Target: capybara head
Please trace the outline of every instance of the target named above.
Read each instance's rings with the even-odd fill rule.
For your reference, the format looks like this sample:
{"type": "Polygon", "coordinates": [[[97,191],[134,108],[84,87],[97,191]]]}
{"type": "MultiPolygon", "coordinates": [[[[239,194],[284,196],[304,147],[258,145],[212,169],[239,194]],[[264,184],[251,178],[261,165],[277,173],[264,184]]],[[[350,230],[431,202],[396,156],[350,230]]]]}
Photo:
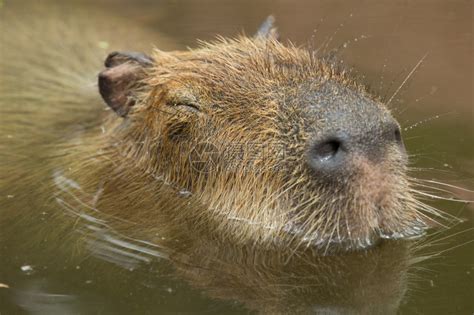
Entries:
{"type": "Polygon", "coordinates": [[[178,213],[193,222],[196,229],[205,226],[221,236],[245,243],[253,243],[267,246],[297,244],[328,250],[337,249],[350,250],[370,247],[381,239],[397,239],[419,236],[426,227],[424,218],[412,194],[406,171],[407,160],[399,125],[384,104],[333,63],[317,56],[315,52],[279,42],[275,31],[267,22],[254,38],[220,39],[213,43],[203,43],[200,48],[182,52],[164,52],[157,50],[150,56],[138,53],[111,53],[105,62],[106,68],[99,76],[99,89],[105,101],[120,117],[121,122],[115,132],[121,142],[116,146],[129,157],[133,156],[130,169],[146,170],[155,176],[157,185],[168,185],[181,192],[175,198],[190,198],[189,206],[182,205],[178,213]]]}

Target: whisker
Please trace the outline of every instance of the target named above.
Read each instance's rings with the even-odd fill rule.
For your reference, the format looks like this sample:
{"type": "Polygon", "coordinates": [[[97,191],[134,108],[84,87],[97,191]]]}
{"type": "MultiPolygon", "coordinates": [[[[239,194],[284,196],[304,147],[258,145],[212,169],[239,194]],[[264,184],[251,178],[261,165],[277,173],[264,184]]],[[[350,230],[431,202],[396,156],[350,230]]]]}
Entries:
{"type": "Polygon", "coordinates": [[[461,219],[444,211],[441,210],[427,204],[419,200],[415,200],[415,204],[419,207],[420,207],[424,210],[439,217],[446,219],[450,218],[451,220],[460,221],[461,219]]]}
{"type": "Polygon", "coordinates": [[[422,168],[424,167],[408,167],[409,172],[410,171],[417,172],[432,172],[434,171],[438,173],[442,173],[451,175],[456,174],[454,171],[450,170],[443,170],[436,168],[428,167],[422,168]]]}
{"type": "MultiPolygon", "coordinates": [[[[469,228],[465,230],[464,230],[451,234],[439,239],[433,239],[429,241],[430,242],[426,244],[422,244],[422,246],[431,246],[436,245],[441,242],[447,240],[465,233],[470,232],[474,230],[474,228],[469,228]]],[[[439,232],[433,235],[433,236],[437,236],[445,232],[446,231],[439,231],[439,232]]],[[[454,227],[453,225],[452,229],[454,227]]]]}
{"type": "Polygon", "coordinates": [[[436,181],[432,180],[421,179],[417,179],[415,180],[426,182],[435,184],[445,186],[459,190],[467,192],[474,193],[474,190],[472,190],[458,186],[446,183],[436,181]]]}
{"type": "Polygon", "coordinates": [[[470,203],[474,202],[473,200],[468,200],[453,198],[449,198],[435,195],[427,193],[428,192],[423,192],[419,190],[412,190],[413,193],[422,195],[432,199],[436,199],[440,200],[451,201],[459,202],[470,203]]]}
{"type": "Polygon", "coordinates": [[[441,118],[441,117],[449,115],[454,113],[456,112],[447,112],[449,113],[439,114],[435,115],[419,121],[403,129],[404,131],[408,131],[414,129],[419,126],[428,122],[441,118]]]}
{"type": "Polygon", "coordinates": [[[448,190],[441,188],[435,187],[428,185],[423,184],[415,182],[411,183],[416,186],[422,187],[437,191],[449,194],[454,195],[454,197],[456,197],[453,191],[448,190]]]}
{"type": "Polygon", "coordinates": [[[419,201],[414,203],[416,204],[415,208],[416,212],[417,210],[417,215],[418,215],[424,218],[428,221],[432,221],[433,222],[437,225],[442,227],[446,229],[450,227],[449,226],[442,223],[430,216],[424,213],[425,212],[426,212],[433,215],[438,217],[444,220],[459,221],[459,218],[453,216],[443,212],[438,209],[429,206],[419,201]]]}
{"type": "Polygon", "coordinates": [[[401,84],[389,99],[386,104],[388,106],[394,98],[399,92],[419,67],[427,56],[428,55],[428,51],[418,62],[413,68],[401,84]]]}

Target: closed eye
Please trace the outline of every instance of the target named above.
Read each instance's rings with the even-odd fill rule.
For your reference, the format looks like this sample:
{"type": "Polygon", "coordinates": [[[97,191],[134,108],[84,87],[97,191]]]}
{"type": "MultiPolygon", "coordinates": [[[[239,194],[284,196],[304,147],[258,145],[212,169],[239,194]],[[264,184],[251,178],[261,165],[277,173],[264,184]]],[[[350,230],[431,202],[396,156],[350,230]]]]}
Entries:
{"type": "Polygon", "coordinates": [[[172,106],[184,109],[185,110],[198,113],[200,110],[199,106],[197,104],[191,103],[178,102],[173,104],[172,105],[172,106]]]}

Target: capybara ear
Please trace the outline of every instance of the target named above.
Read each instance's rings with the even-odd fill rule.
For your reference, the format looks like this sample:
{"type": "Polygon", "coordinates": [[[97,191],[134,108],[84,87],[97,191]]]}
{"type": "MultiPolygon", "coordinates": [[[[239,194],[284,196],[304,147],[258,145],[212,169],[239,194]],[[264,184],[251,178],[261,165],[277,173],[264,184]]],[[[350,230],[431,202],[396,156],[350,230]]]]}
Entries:
{"type": "Polygon", "coordinates": [[[106,104],[116,112],[120,116],[125,117],[128,113],[130,109],[136,102],[135,92],[142,84],[142,80],[145,76],[146,72],[146,68],[152,66],[153,62],[152,58],[144,54],[135,52],[114,52],[109,54],[104,63],[106,69],[99,73],[98,81],[99,91],[106,104]]]}
{"type": "Polygon", "coordinates": [[[254,36],[255,39],[270,39],[279,40],[280,36],[278,32],[276,27],[274,26],[275,20],[275,18],[271,15],[270,14],[260,26],[259,28],[254,36]]]}

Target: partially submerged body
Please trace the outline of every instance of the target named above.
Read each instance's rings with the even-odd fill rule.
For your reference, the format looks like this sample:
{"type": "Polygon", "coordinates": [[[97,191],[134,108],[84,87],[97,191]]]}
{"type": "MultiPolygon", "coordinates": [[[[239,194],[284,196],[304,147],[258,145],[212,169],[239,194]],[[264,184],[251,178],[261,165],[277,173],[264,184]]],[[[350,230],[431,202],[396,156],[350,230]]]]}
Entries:
{"type": "Polygon", "coordinates": [[[223,39],[187,52],[166,52],[155,50],[150,56],[140,53],[110,53],[100,74],[98,91],[92,80],[100,69],[92,51],[102,53],[96,36],[83,36],[95,50],[78,51],[64,42],[60,50],[37,46],[29,52],[15,56],[14,45],[9,48],[4,59],[1,96],[2,116],[2,133],[8,135],[2,143],[7,156],[2,171],[9,174],[2,184],[12,204],[19,201],[25,176],[30,177],[29,182],[42,181],[42,188],[27,194],[42,197],[81,217],[92,211],[108,220],[116,220],[117,228],[124,234],[154,242],[158,226],[166,225],[192,233],[208,233],[215,238],[239,244],[255,244],[263,248],[287,248],[292,251],[300,245],[323,250],[354,250],[370,247],[382,239],[409,238],[423,234],[427,220],[412,195],[406,172],[406,158],[398,124],[384,105],[340,69],[309,51],[280,43],[276,38],[276,31],[267,23],[255,38],[223,39]],[[98,92],[111,110],[105,111],[98,92]],[[22,83],[21,90],[14,85],[22,83]]]}
{"type": "MultiPolygon", "coordinates": [[[[299,277],[314,274],[305,287],[334,288],[327,300],[334,305],[354,302],[355,312],[363,310],[367,294],[375,305],[394,311],[405,291],[409,254],[404,245],[373,248],[382,239],[404,239],[421,236],[430,219],[419,210],[419,202],[414,199],[406,172],[406,158],[397,123],[382,102],[340,69],[310,51],[280,43],[269,23],[253,38],[223,39],[189,51],[138,53],[108,53],[121,47],[112,43],[114,39],[124,39],[115,32],[105,35],[90,20],[80,28],[74,22],[61,28],[65,33],[46,32],[40,20],[33,34],[18,33],[18,28],[10,28],[1,40],[9,46],[2,52],[0,86],[1,173],[0,184],[1,193],[0,244],[7,254],[22,239],[30,240],[26,248],[40,245],[48,258],[61,244],[66,252],[74,251],[81,258],[90,254],[129,269],[161,258],[172,259],[182,277],[212,296],[243,301],[252,308],[273,312],[284,307],[271,301],[288,295],[280,286],[299,284],[299,277]],[[318,255],[347,251],[355,266],[336,257],[293,255],[303,249],[315,250],[318,255]],[[364,258],[380,268],[374,272],[360,267],[364,258]],[[226,287],[220,280],[221,274],[232,286],[226,287]]],[[[324,306],[324,290],[305,291],[324,306]]],[[[124,26],[130,39],[138,38],[124,26]]],[[[59,21],[52,19],[49,28],[59,21]]]]}

